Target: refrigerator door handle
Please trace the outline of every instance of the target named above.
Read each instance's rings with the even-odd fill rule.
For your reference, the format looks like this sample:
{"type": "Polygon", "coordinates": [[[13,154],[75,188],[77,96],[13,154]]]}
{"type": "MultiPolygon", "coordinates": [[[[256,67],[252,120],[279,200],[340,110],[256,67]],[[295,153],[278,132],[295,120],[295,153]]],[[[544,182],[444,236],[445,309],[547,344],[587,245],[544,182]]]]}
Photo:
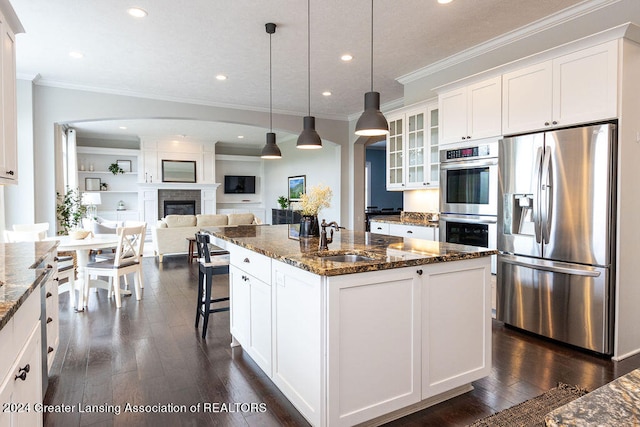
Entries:
{"type": "Polygon", "coordinates": [[[552,196],[551,192],[552,186],[551,184],[552,180],[550,164],[551,149],[547,148],[544,154],[544,158],[542,162],[542,170],[540,180],[540,187],[541,195],[540,199],[541,209],[541,237],[544,244],[549,243],[550,235],[550,229],[552,209],[552,196]]]}
{"type": "Polygon", "coordinates": [[[540,197],[541,170],[543,153],[542,148],[538,148],[536,155],[536,159],[534,163],[534,172],[532,189],[533,187],[533,201],[532,212],[536,242],[541,244],[541,238],[540,197]]]}
{"type": "Polygon", "coordinates": [[[507,255],[501,255],[502,262],[533,269],[557,273],[560,273],[572,275],[592,277],[598,277],[602,274],[599,271],[584,267],[584,269],[579,268],[575,268],[554,264],[553,265],[549,262],[537,262],[534,260],[522,261],[507,255]]]}

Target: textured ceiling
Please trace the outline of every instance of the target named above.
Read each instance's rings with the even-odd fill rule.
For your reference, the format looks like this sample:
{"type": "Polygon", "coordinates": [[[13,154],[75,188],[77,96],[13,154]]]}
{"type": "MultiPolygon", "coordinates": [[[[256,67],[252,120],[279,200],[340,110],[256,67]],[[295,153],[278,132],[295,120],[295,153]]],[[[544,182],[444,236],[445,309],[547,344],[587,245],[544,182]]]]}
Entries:
{"type": "MultiPolygon", "coordinates": [[[[17,36],[17,64],[19,76],[40,75],[39,84],[53,85],[248,109],[265,110],[269,105],[269,37],[263,24],[274,21],[279,27],[272,37],[273,55],[273,109],[303,115],[307,112],[307,2],[303,0],[252,1],[248,0],[138,0],[134,3],[124,0],[10,0],[26,32],[17,36]],[[139,6],[149,12],[145,19],[133,19],[125,11],[130,6],[139,6]],[[71,50],[83,52],[84,58],[79,60],[68,57],[71,50]],[[227,81],[217,81],[214,76],[220,73],[229,76],[227,81]]],[[[447,5],[439,5],[436,0],[376,0],[374,6],[374,89],[380,92],[383,104],[403,97],[403,88],[397,78],[581,2],[577,0],[455,0],[447,5]]],[[[364,92],[370,89],[370,70],[371,2],[367,0],[312,0],[311,5],[311,113],[317,116],[343,119],[362,110],[364,92]],[[339,60],[342,53],[351,53],[355,58],[349,64],[339,60]],[[320,95],[325,89],[334,93],[329,98],[320,95]]]]}

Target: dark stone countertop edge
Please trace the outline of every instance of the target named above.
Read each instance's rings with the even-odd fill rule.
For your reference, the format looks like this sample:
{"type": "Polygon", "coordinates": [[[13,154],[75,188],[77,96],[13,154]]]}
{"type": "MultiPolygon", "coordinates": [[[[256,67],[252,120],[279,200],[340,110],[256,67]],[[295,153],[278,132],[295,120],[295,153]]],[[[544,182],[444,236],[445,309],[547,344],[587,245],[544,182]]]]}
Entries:
{"type": "MultiPolygon", "coordinates": [[[[304,263],[304,259],[307,255],[295,254],[276,254],[266,249],[253,245],[249,242],[223,234],[216,233],[215,228],[210,228],[201,230],[210,233],[216,237],[257,253],[283,262],[287,264],[321,276],[333,276],[408,267],[463,260],[479,258],[497,254],[498,251],[484,248],[474,248],[476,251],[466,251],[433,256],[429,255],[412,259],[388,261],[379,259],[371,261],[366,261],[351,263],[347,265],[337,267],[333,266],[324,268],[313,265],[310,258],[317,259],[315,255],[309,255],[310,261],[304,263]]],[[[355,252],[367,252],[365,251],[355,250],[355,252]]],[[[333,252],[339,253],[342,251],[338,250],[333,252]]]]}
{"type": "Polygon", "coordinates": [[[370,219],[370,223],[372,221],[376,222],[394,224],[407,225],[429,227],[439,227],[439,221],[427,221],[411,220],[405,219],[403,220],[398,217],[396,218],[391,218],[383,216],[379,217],[372,216],[370,219]]]}
{"type": "MultiPolygon", "coordinates": [[[[39,256],[32,258],[33,262],[28,261],[24,265],[19,267],[20,271],[9,271],[13,275],[22,275],[23,279],[18,283],[3,282],[2,287],[5,288],[1,291],[12,296],[8,299],[0,303],[0,331],[10,321],[18,310],[22,305],[34,291],[38,291],[43,282],[46,278],[48,273],[47,269],[37,270],[36,268],[46,257],[49,252],[53,250],[59,245],[59,241],[53,241],[49,242],[38,242],[41,244],[49,244],[49,249],[41,252],[39,256]]],[[[4,244],[6,249],[10,244],[4,244]]],[[[5,277],[7,272],[5,267],[5,277]]]]}

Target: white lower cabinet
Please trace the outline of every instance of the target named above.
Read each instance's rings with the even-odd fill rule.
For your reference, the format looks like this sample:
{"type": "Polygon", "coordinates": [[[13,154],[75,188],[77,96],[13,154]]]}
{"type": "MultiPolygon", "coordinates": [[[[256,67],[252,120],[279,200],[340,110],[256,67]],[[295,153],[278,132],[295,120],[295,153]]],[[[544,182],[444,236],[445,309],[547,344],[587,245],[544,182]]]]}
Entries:
{"type": "Polygon", "coordinates": [[[1,331],[2,342],[11,343],[1,351],[5,354],[2,360],[10,360],[9,369],[0,368],[5,373],[0,379],[0,402],[4,405],[0,414],[0,427],[19,426],[42,426],[43,422],[42,413],[35,410],[34,405],[42,402],[43,397],[42,382],[41,330],[40,321],[40,288],[31,293],[31,294],[1,331]]]}
{"type": "Polygon", "coordinates": [[[229,245],[235,250],[231,252],[230,277],[231,333],[264,372],[271,376],[272,366],[272,341],[271,332],[272,294],[270,282],[271,266],[270,259],[266,257],[233,245],[229,245]]]}
{"type": "Polygon", "coordinates": [[[408,224],[389,224],[389,230],[388,234],[393,236],[414,238],[428,240],[433,240],[437,242],[438,238],[437,228],[425,226],[408,224]]]}

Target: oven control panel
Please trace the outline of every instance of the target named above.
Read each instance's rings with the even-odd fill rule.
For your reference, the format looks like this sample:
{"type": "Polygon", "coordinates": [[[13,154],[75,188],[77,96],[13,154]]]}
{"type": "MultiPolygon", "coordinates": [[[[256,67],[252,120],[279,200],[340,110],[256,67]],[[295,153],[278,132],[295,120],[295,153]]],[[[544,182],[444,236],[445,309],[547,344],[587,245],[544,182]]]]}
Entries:
{"type": "Polygon", "coordinates": [[[469,147],[450,150],[446,150],[446,158],[447,160],[467,158],[478,157],[485,157],[490,155],[489,145],[483,145],[481,146],[469,147]]]}

